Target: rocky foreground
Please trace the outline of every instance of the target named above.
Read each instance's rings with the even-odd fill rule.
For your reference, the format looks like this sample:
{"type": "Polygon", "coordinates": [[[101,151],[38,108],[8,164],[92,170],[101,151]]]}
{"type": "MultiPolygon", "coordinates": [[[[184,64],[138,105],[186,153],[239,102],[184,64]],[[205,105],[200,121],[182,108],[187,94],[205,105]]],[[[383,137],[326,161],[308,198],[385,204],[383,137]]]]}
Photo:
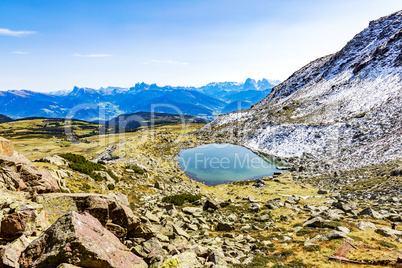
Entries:
{"type": "MultiPolygon", "coordinates": [[[[204,187],[192,182],[175,179],[157,181],[148,187],[153,188],[153,193],[143,194],[138,205],[131,207],[125,195],[113,192],[106,194],[84,193],[67,193],[64,182],[57,176],[45,170],[38,169],[27,159],[13,150],[12,142],[2,139],[0,143],[0,256],[0,267],[212,267],[337,267],[337,263],[350,264],[390,266],[402,266],[402,227],[397,225],[396,230],[391,229],[390,222],[402,222],[402,199],[397,196],[384,198],[377,197],[371,201],[350,202],[345,194],[316,189],[293,178],[292,174],[287,172],[255,181],[240,182],[214,187],[204,187]],[[185,201],[177,197],[186,192],[195,199],[185,201]]],[[[66,160],[61,160],[59,164],[64,165],[66,160]]]]}

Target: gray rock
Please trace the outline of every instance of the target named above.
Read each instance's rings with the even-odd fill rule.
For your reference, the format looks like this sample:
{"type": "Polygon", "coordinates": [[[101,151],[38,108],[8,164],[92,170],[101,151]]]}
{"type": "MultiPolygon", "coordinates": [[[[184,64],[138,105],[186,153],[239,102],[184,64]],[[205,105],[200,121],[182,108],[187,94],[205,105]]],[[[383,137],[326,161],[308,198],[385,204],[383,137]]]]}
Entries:
{"type": "Polygon", "coordinates": [[[366,221],[362,221],[355,225],[359,228],[359,229],[364,231],[368,229],[375,229],[377,228],[376,225],[370,222],[366,221]]]}
{"type": "Polygon", "coordinates": [[[346,238],[350,239],[347,235],[346,233],[340,231],[334,230],[331,231],[324,236],[329,240],[339,239],[346,238]]]}
{"type": "Polygon", "coordinates": [[[189,251],[187,251],[180,254],[176,255],[171,258],[164,261],[161,267],[165,267],[186,268],[191,268],[189,267],[195,268],[199,268],[203,267],[201,263],[199,261],[195,252],[189,251]]]}
{"type": "Polygon", "coordinates": [[[337,226],[335,230],[340,231],[346,234],[349,234],[350,232],[350,231],[347,227],[341,226],[337,226]]]}
{"type": "Polygon", "coordinates": [[[184,213],[192,215],[198,215],[202,213],[202,209],[198,207],[184,207],[182,210],[184,213]]]}
{"type": "Polygon", "coordinates": [[[388,228],[378,228],[380,229],[376,229],[375,232],[384,236],[389,237],[397,237],[402,238],[402,231],[395,230],[388,228]]]}
{"type": "Polygon", "coordinates": [[[209,199],[204,203],[203,209],[206,210],[210,209],[214,210],[218,210],[220,208],[219,204],[216,201],[209,199]]]}
{"type": "Polygon", "coordinates": [[[216,266],[221,267],[227,267],[227,263],[225,260],[225,256],[222,249],[218,247],[213,247],[208,249],[208,255],[207,259],[215,264],[216,266]]]}
{"type": "Polygon", "coordinates": [[[303,226],[311,227],[320,228],[323,226],[324,220],[324,219],[320,217],[316,217],[314,218],[309,220],[304,223],[303,226]]]}
{"type": "Polygon", "coordinates": [[[174,224],[172,224],[173,229],[174,233],[180,236],[182,236],[186,238],[187,239],[191,238],[190,237],[190,235],[180,227],[174,224]]]}
{"type": "Polygon", "coordinates": [[[374,219],[382,219],[383,217],[382,215],[370,208],[367,208],[363,210],[357,215],[362,216],[366,216],[370,217],[374,219]]]}
{"type": "Polygon", "coordinates": [[[257,203],[254,203],[248,207],[248,211],[249,210],[253,212],[257,212],[261,209],[261,205],[257,203]]]}
{"type": "Polygon", "coordinates": [[[272,200],[266,201],[268,202],[264,205],[269,209],[276,209],[284,206],[283,202],[281,202],[280,198],[277,198],[272,200]]]}
{"type": "Polygon", "coordinates": [[[159,222],[160,220],[157,216],[153,214],[149,211],[147,211],[145,215],[146,218],[148,219],[152,222],[159,222]]]}

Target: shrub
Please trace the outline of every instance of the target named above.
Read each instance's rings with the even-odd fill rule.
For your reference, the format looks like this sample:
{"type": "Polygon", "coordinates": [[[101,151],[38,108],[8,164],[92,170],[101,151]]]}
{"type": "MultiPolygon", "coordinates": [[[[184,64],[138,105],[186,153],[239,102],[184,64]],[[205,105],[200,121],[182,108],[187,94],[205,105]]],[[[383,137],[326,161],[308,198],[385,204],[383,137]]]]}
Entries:
{"type": "Polygon", "coordinates": [[[115,189],[115,185],[112,184],[108,184],[107,186],[109,190],[114,190],[115,189]]]}
{"type": "Polygon", "coordinates": [[[89,161],[83,156],[77,154],[69,153],[65,153],[63,154],[59,154],[59,156],[69,161],[69,167],[74,170],[84,174],[86,174],[93,178],[94,180],[99,182],[104,180],[104,179],[101,175],[96,173],[95,171],[105,171],[117,182],[118,182],[118,178],[114,175],[112,171],[107,169],[102,165],[98,163],[94,163],[90,161],[89,161]]]}
{"type": "Polygon", "coordinates": [[[321,247],[320,249],[320,245],[312,244],[314,245],[308,245],[303,247],[303,249],[309,252],[311,252],[320,251],[321,247]]]}
{"type": "Polygon", "coordinates": [[[393,248],[397,249],[399,247],[394,244],[386,241],[381,241],[377,243],[380,244],[382,246],[389,248],[393,248]]]}
{"type": "Polygon", "coordinates": [[[145,173],[145,170],[144,170],[138,166],[136,165],[130,165],[125,167],[127,168],[125,169],[129,169],[133,170],[136,173],[142,175],[145,173]]]}
{"type": "Polygon", "coordinates": [[[312,232],[310,228],[306,227],[303,228],[296,232],[296,236],[303,236],[312,232]]]}
{"type": "Polygon", "coordinates": [[[349,237],[356,241],[363,241],[363,238],[359,237],[360,236],[348,235],[349,237]]]}
{"type": "Polygon", "coordinates": [[[365,116],[366,114],[366,112],[359,114],[354,117],[356,118],[361,118],[365,116]]]}
{"type": "Polygon", "coordinates": [[[110,170],[109,169],[105,171],[109,174],[110,177],[114,179],[117,184],[119,182],[119,178],[110,170]]]}
{"type": "Polygon", "coordinates": [[[283,250],[285,251],[275,253],[272,255],[268,257],[269,261],[274,262],[284,261],[290,256],[294,255],[294,252],[291,250],[283,250]]]}
{"type": "Polygon", "coordinates": [[[81,188],[84,190],[90,190],[91,188],[91,186],[89,184],[85,183],[84,183],[81,188]]]}
{"type": "Polygon", "coordinates": [[[343,225],[339,222],[335,221],[332,221],[328,222],[324,222],[322,225],[323,229],[324,228],[334,229],[341,226],[343,225]]]}
{"type": "Polygon", "coordinates": [[[201,197],[199,196],[186,193],[183,193],[183,194],[168,196],[165,197],[161,200],[164,202],[171,203],[177,206],[181,206],[182,205],[186,202],[190,202],[191,203],[201,199],[201,197]]]}
{"type": "Polygon", "coordinates": [[[265,256],[261,254],[257,254],[253,259],[251,263],[246,265],[240,264],[236,264],[232,267],[239,268],[245,268],[249,267],[258,268],[263,268],[267,267],[268,257],[265,256]]]}

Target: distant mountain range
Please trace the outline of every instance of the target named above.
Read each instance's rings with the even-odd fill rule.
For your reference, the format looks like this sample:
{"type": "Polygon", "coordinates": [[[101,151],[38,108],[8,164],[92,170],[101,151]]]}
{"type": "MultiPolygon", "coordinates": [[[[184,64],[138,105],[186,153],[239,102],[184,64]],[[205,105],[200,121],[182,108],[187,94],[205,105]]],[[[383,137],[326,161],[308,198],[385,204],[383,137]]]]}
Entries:
{"type": "Polygon", "coordinates": [[[253,104],[260,101],[269,94],[274,86],[280,83],[280,81],[263,79],[258,81],[248,78],[244,83],[230,82],[211,83],[199,88],[193,87],[177,87],[167,86],[161,87],[154,84],[138,83],[133,87],[128,88],[110,87],[97,89],[75,87],[70,91],[58,91],[47,93],[42,93],[25,90],[0,91],[0,113],[15,119],[27,117],[72,118],[90,121],[108,120],[122,114],[128,114],[142,111],[147,112],[151,111],[177,114],[181,113],[211,119],[222,113],[232,112],[238,109],[234,102],[242,101],[248,104],[243,107],[247,110],[253,104]]]}

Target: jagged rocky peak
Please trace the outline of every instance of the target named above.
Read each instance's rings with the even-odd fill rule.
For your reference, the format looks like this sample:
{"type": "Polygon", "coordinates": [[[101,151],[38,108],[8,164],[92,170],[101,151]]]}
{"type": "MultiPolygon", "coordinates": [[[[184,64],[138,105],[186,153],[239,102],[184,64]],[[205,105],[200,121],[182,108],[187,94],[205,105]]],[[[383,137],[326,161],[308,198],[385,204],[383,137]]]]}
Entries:
{"type": "Polygon", "coordinates": [[[307,87],[317,85],[320,81],[320,86],[335,91],[337,88],[359,80],[367,80],[372,81],[378,78],[385,79],[394,76],[400,77],[400,69],[402,61],[402,10],[398,12],[371,22],[368,27],[358,34],[341,50],[337,53],[320,58],[312,62],[293,74],[290,78],[273,89],[272,93],[256,107],[260,107],[266,104],[289,96],[293,93],[307,87]]]}
{"type": "Polygon", "coordinates": [[[297,71],[285,81],[274,88],[268,96],[249,110],[222,115],[203,129],[204,131],[223,135],[234,132],[236,141],[256,150],[275,156],[295,160],[308,158],[311,163],[315,162],[314,166],[330,166],[336,169],[345,169],[381,163],[402,157],[402,142],[400,134],[402,130],[402,10],[372,22],[368,27],[358,34],[339,52],[319,58],[297,71]]]}

